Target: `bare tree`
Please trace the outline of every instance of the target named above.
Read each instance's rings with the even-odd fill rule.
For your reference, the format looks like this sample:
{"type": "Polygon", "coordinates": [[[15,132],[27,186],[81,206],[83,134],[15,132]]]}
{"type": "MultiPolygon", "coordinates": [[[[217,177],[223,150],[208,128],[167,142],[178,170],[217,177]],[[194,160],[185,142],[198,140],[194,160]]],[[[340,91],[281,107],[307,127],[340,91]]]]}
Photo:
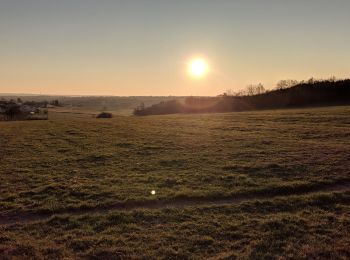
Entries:
{"type": "Polygon", "coordinates": [[[265,89],[263,85],[260,83],[259,84],[255,86],[256,90],[256,94],[261,94],[265,93],[265,89]]]}
{"type": "Polygon", "coordinates": [[[300,83],[296,80],[293,80],[289,79],[287,80],[280,80],[277,84],[277,85],[276,89],[280,89],[278,90],[289,88],[294,86],[300,83]]]}
{"type": "Polygon", "coordinates": [[[235,92],[231,89],[227,89],[225,93],[227,96],[234,96],[235,94],[235,92]]]}
{"type": "Polygon", "coordinates": [[[337,80],[338,79],[334,76],[332,76],[327,80],[330,82],[336,82],[337,80]]]}
{"type": "Polygon", "coordinates": [[[246,94],[250,96],[259,94],[263,94],[265,91],[265,90],[264,86],[260,83],[255,85],[253,84],[251,84],[246,87],[246,94]]]}

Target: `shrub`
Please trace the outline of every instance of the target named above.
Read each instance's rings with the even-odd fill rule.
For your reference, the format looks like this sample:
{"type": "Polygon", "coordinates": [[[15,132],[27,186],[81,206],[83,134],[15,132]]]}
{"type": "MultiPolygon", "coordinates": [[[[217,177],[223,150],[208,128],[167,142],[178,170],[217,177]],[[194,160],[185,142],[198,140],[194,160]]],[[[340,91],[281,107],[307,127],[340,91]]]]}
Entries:
{"type": "Polygon", "coordinates": [[[107,112],[103,112],[99,114],[98,113],[97,118],[112,118],[112,114],[107,112]]]}

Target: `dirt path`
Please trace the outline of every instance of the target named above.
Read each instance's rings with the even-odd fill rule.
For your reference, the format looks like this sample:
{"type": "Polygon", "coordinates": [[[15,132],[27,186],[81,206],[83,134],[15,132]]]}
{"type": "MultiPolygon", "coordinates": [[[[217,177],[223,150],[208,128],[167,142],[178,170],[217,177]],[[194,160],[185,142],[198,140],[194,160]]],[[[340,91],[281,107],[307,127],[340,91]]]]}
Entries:
{"type": "Polygon", "coordinates": [[[68,209],[52,213],[42,213],[24,212],[8,215],[0,215],[0,225],[5,225],[22,224],[45,220],[56,215],[69,215],[74,216],[88,214],[97,214],[106,213],[113,210],[126,211],[141,209],[149,209],[178,208],[196,206],[196,207],[200,206],[204,207],[206,206],[227,205],[240,203],[245,201],[249,201],[282,197],[297,195],[310,194],[318,192],[331,192],[350,191],[350,181],[312,187],[305,190],[305,188],[293,190],[288,189],[270,193],[266,191],[260,193],[240,195],[237,195],[233,197],[217,198],[208,197],[198,198],[177,198],[172,200],[156,201],[147,201],[133,202],[117,203],[113,205],[104,206],[92,208],[76,209],[68,209]]]}

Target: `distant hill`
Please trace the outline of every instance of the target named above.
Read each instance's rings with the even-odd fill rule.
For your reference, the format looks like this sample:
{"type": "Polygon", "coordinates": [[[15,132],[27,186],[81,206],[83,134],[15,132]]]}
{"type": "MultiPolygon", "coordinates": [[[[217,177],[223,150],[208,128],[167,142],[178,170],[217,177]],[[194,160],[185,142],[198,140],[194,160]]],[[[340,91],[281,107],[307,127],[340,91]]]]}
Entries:
{"type": "Polygon", "coordinates": [[[310,106],[321,106],[350,104],[350,79],[334,81],[330,80],[318,81],[310,81],[299,83],[292,87],[268,91],[264,93],[255,95],[235,96],[230,96],[225,94],[217,97],[192,97],[186,98],[183,102],[176,100],[169,101],[142,108],[139,107],[134,110],[134,115],[155,115],[179,113],[197,113],[220,112],[245,111],[264,109],[291,108],[310,106]]]}
{"type": "Polygon", "coordinates": [[[144,107],[153,105],[163,101],[175,100],[184,100],[186,97],[162,96],[132,96],[128,97],[116,96],[58,96],[42,95],[20,94],[0,94],[0,101],[2,97],[5,100],[16,100],[19,98],[24,101],[29,102],[43,102],[47,101],[48,102],[52,100],[57,100],[59,104],[66,108],[70,108],[76,110],[103,111],[113,111],[128,110],[131,115],[134,108],[138,106],[144,107]]]}

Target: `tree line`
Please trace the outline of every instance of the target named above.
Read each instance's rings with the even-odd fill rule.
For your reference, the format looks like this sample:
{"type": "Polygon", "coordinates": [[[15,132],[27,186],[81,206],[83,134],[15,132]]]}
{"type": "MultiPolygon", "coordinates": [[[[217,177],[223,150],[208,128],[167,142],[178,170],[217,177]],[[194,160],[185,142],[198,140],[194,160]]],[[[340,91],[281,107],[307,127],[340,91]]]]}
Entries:
{"type": "Polygon", "coordinates": [[[337,79],[333,77],[325,80],[320,80],[312,78],[306,81],[286,80],[279,81],[274,90],[266,90],[262,84],[249,85],[243,90],[235,92],[230,90],[216,97],[188,97],[182,102],[175,100],[164,102],[147,107],[141,106],[137,107],[134,111],[134,115],[152,115],[161,114],[184,113],[228,112],[233,111],[245,111],[263,109],[288,108],[294,107],[309,106],[345,104],[350,104],[350,79],[337,79]]]}

